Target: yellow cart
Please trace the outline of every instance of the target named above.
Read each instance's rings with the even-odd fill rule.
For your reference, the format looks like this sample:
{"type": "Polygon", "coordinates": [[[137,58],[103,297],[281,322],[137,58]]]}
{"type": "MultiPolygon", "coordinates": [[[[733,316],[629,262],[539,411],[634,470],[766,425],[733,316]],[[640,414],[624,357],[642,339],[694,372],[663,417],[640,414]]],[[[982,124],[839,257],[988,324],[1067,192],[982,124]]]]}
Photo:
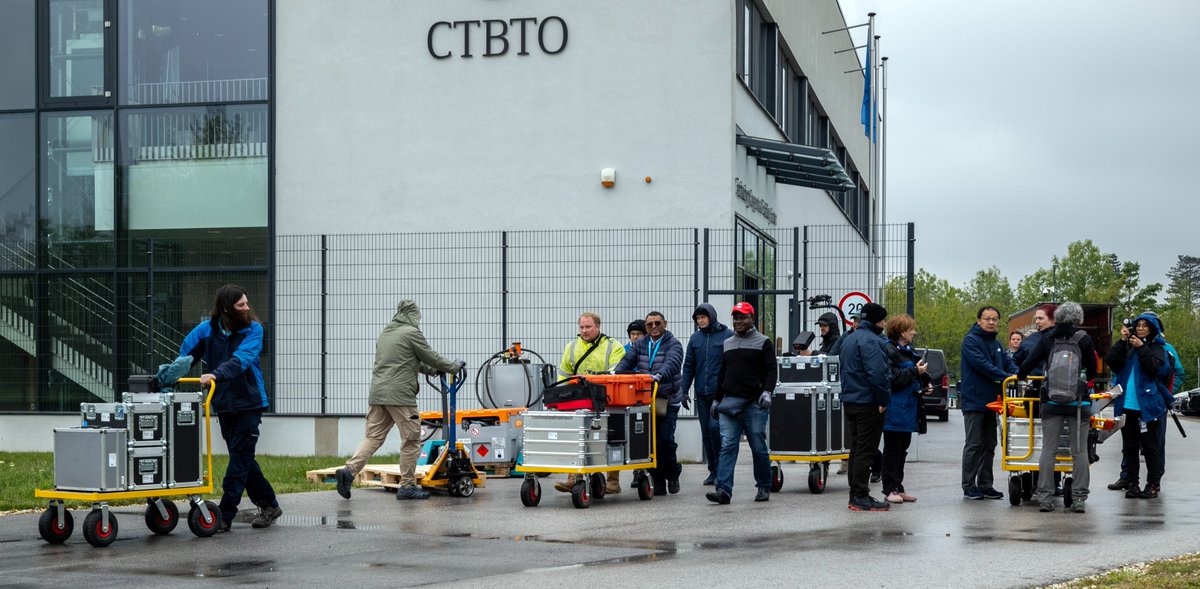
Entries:
{"type": "MultiPolygon", "coordinates": [[[[167,488],[135,491],[89,492],[49,490],[36,489],[34,496],[49,500],[49,505],[39,519],[39,533],[44,540],[52,544],[61,544],[70,537],[74,529],[73,517],[64,504],[65,500],[92,502],[91,510],[83,522],[83,536],[91,546],[106,547],[116,540],[118,533],[117,519],[110,513],[108,501],[128,499],[146,499],[145,523],[152,532],[161,535],[169,534],[178,525],[179,511],[175,503],[166,498],[186,496],[191,506],[187,519],[189,529],[198,537],[210,537],[220,529],[222,522],[221,514],[214,502],[202,500],[202,495],[213,491],[210,415],[210,406],[216,383],[210,382],[208,392],[203,403],[204,413],[205,448],[207,465],[201,486],[173,489],[167,488]]],[[[200,383],[199,378],[181,378],[177,383],[200,383]]]]}

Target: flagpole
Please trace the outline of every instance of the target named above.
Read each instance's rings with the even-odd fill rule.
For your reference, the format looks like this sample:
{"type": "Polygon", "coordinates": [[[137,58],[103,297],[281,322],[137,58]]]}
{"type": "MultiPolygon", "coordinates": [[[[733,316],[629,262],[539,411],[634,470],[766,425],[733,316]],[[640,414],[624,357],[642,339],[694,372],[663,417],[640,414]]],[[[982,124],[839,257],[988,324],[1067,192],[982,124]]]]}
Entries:
{"type": "Polygon", "coordinates": [[[887,222],[887,166],[888,162],[887,157],[887,142],[888,136],[887,123],[888,119],[887,88],[887,76],[886,63],[889,57],[883,56],[881,60],[882,93],[881,154],[882,165],[881,170],[881,189],[880,196],[882,212],[882,224],[886,226],[887,222]]]}
{"type": "Polygon", "coordinates": [[[872,139],[870,147],[874,153],[873,171],[874,177],[871,187],[874,196],[874,202],[871,206],[872,211],[871,228],[877,253],[877,272],[875,277],[878,290],[876,295],[882,300],[884,293],[883,289],[886,273],[886,229],[882,222],[882,216],[880,212],[882,205],[883,191],[880,172],[881,166],[879,130],[879,100],[880,80],[879,53],[881,42],[881,36],[876,35],[868,41],[873,43],[872,52],[872,98],[871,107],[872,113],[870,130],[872,139]]]}

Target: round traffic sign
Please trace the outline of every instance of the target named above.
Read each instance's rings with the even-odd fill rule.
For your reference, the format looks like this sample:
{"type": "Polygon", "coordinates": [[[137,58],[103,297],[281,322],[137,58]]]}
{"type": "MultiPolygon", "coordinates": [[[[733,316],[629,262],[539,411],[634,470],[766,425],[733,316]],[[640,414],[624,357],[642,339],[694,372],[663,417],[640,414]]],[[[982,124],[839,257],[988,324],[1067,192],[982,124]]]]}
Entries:
{"type": "Polygon", "coordinates": [[[847,326],[853,325],[849,318],[851,315],[860,316],[863,305],[872,302],[867,294],[860,292],[854,291],[848,293],[841,298],[838,305],[846,319],[845,322],[847,326]]]}

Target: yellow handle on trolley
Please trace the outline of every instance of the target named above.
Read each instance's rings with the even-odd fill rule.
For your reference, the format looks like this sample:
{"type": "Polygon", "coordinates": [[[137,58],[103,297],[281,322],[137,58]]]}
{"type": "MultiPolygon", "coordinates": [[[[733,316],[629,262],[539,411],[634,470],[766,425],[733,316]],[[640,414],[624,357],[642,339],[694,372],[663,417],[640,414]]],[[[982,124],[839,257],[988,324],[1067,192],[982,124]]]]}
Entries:
{"type": "MultiPolygon", "coordinates": [[[[1041,400],[1037,397],[1026,397],[1024,387],[1015,386],[1017,379],[1015,375],[1007,378],[1002,382],[1001,406],[999,411],[1001,426],[1001,436],[1003,440],[1007,440],[1008,417],[1013,413],[1012,417],[1029,419],[1028,438],[1028,449],[1024,455],[1014,456],[1008,454],[1009,444],[1005,443],[1003,460],[1025,461],[1033,455],[1035,430],[1034,426],[1034,403],[1041,400]],[[1020,395],[1018,396],[1008,396],[1010,387],[1020,395]],[[1017,410],[1023,410],[1026,415],[1019,415],[1017,410]]],[[[1029,381],[1044,380],[1042,376],[1028,376],[1029,381]]]]}

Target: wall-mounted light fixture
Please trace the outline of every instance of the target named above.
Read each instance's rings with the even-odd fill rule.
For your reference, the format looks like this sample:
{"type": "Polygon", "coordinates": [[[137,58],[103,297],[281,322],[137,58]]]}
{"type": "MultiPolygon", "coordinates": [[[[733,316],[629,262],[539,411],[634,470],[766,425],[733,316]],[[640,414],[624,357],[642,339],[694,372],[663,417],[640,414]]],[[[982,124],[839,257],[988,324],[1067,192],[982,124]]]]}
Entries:
{"type": "Polygon", "coordinates": [[[601,170],[601,182],[602,186],[609,188],[613,187],[615,184],[616,169],[612,168],[605,168],[601,170]]]}

